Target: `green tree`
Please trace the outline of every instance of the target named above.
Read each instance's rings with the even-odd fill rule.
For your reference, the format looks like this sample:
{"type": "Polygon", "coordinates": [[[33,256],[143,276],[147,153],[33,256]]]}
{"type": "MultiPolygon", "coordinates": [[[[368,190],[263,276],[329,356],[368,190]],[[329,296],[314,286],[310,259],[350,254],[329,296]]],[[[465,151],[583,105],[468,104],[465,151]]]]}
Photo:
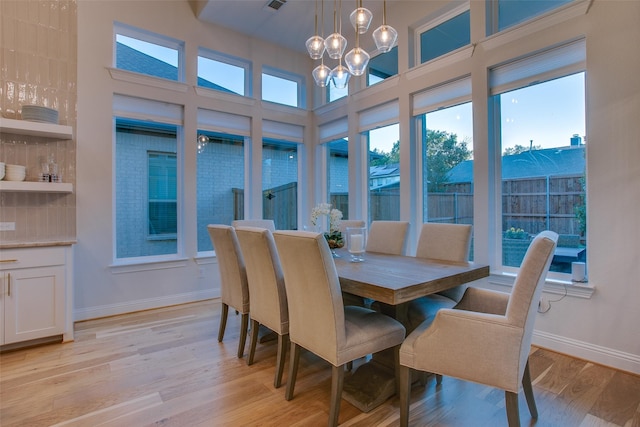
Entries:
{"type": "Polygon", "coordinates": [[[431,130],[427,129],[426,142],[426,166],[429,192],[444,192],[444,185],[448,180],[447,176],[450,170],[460,163],[471,158],[472,153],[467,147],[467,141],[457,141],[457,135],[443,131],[431,130]]]}
{"type": "Polygon", "coordinates": [[[395,141],[393,145],[391,151],[387,153],[383,152],[376,148],[371,151],[379,157],[371,161],[371,166],[380,166],[390,164],[399,163],[399,141],[395,141]]]}
{"type": "Polygon", "coordinates": [[[527,147],[520,145],[516,145],[513,147],[509,147],[504,150],[503,155],[504,156],[514,155],[519,154],[532,150],[539,150],[543,148],[543,147],[539,145],[527,147]]]}

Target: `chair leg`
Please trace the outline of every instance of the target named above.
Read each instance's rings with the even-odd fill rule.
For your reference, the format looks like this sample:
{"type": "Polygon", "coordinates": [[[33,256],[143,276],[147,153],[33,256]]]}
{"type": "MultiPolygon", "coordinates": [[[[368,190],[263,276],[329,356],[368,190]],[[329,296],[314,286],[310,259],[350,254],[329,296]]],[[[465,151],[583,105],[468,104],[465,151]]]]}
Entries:
{"type": "Polygon", "coordinates": [[[251,319],[251,326],[250,341],[249,354],[247,360],[247,365],[252,365],[254,360],[255,349],[257,344],[258,336],[259,325],[260,325],[258,321],[251,319]]]}
{"type": "Polygon", "coordinates": [[[345,363],[346,369],[347,371],[351,371],[353,368],[353,361],[352,361],[345,363]]]}
{"type": "Polygon", "coordinates": [[[344,365],[339,366],[332,366],[331,398],[330,403],[330,410],[328,423],[329,427],[333,427],[338,425],[339,413],[340,412],[341,398],[344,380],[344,365]]]}
{"type": "Polygon", "coordinates": [[[276,371],[274,381],[274,387],[278,388],[281,386],[287,349],[289,341],[288,335],[278,335],[278,345],[276,365],[276,371]]]}
{"type": "Polygon", "coordinates": [[[224,303],[222,303],[222,308],[220,322],[218,336],[218,342],[222,342],[223,340],[224,334],[226,327],[228,313],[228,309],[229,309],[228,305],[224,303]]]}
{"type": "Polygon", "coordinates": [[[525,396],[530,413],[533,419],[538,419],[538,413],[533,392],[529,367],[529,363],[528,359],[525,366],[524,373],[522,383],[525,396]]]}
{"type": "Polygon", "coordinates": [[[292,342],[290,348],[290,358],[289,371],[285,396],[286,401],[292,400],[294,391],[297,373],[300,353],[300,348],[297,344],[292,342]]]}
{"type": "Polygon", "coordinates": [[[443,376],[439,374],[436,374],[436,385],[440,385],[442,384],[443,376]]]}
{"type": "Polygon", "coordinates": [[[508,427],[520,427],[520,423],[518,403],[518,394],[513,392],[505,391],[506,407],[508,423],[508,427]]]}
{"type": "Polygon", "coordinates": [[[249,313],[244,313],[246,314],[242,314],[241,323],[240,340],[238,346],[238,350],[237,357],[242,358],[244,354],[244,350],[247,337],[248,326],[249,322],[249,313]]]}
{"type": "Polygon", "coordinates": [[[399,402],[400,410],[400,427],[408,427],[409,411],[409,399],[411,387],[411,368],[401,365],[398,370],[399,372],[399,390],[400,404],[399,402]]]}

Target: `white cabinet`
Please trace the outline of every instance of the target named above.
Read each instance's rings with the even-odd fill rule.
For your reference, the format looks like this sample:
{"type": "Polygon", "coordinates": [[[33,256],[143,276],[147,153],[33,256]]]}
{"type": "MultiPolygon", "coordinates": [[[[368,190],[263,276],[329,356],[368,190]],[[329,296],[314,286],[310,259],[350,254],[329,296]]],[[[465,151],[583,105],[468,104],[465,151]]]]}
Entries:
{"type": "Polygon", "coordinates": [[[10,344],[37,339],[62,335],[65,341],[73,339],[73,325],[71,313],[70,265],[71,259],[71,246],[61,246],[29,248],[0,249],[0,278],[1,282],[0,305],[0,345],[10,344]]]}

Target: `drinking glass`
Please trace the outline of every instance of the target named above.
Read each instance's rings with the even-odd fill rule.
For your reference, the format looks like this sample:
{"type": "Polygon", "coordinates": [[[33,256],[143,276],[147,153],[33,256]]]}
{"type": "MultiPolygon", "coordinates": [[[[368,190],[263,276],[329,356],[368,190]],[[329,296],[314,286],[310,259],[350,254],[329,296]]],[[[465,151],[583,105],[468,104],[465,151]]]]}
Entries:
{"type": "Polygon", "coordinates": [[[360,262],[364,261],[364,256],[366,244],[367,234],[367,229],[364,227],[346,227],[347,245],[348,251],[351,255],[351,262],[360,262]]]}

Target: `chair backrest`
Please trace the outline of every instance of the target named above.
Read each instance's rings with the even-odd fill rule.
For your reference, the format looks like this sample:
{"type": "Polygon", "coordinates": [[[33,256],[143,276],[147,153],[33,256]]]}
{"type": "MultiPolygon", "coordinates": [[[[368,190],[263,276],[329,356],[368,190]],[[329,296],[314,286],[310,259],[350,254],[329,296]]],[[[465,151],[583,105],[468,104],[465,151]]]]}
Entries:
{"type": "Polygon", "coordinates": [[[346,228],[353,227],[366,227],[366,222],[363,220],[341,220],[340,225],[340,232],[344,233],[346,232],[346,228]]]}
{"type": "Polygon", "coordinates": [[[207,227],[218,261],[221,280],[221,294],[222,302],[230,306],[244,314],[249,312],[249,294],[245,264],[235,230],[232,226],[215,224],[207,227]]]}
{"type": "Polygon", "coordinates": [[[469,257],[472,229],[472,225],[464,224],[432,223],[428,222],[423,224],[417,246],[416,257],[456,262],[467,262],[469,257]]]}
{"type": "Polygon", "coordinates": [[[519,364],[520,370],[518,378],[522,378],[522,374],[529,354],[535,318],[537,313],[537,309],[543,287],[553,256],[556,247],[558,236],[554,231],[543,231],[534,238],[526,253],[514,283],[507,307],[506,314],[507,322],[523,329],[523,334],[519,364]]]}
{"type": "Polygon", "coordinates": [[[365,251],[370,252],[374,252],[398,255],[404,255],[406,246],[406,240],[409,224],[407,221],[390,221],[379,220],[371,222],[369,229],[365,251]]]}
{"type": "MultiPolygon", "coordinates": [[[[456,262],[467,262],[469,258],[472,230],[472,226],[467,224],[432,223],[428,222],[423,224],[418,242],[416,253],[416,257],[456,262]]],[[[454,301],[459,302],[461,299],[467,286],[462,285],[437,293],[447,297],[454,301]]]]}
{"type": "Polygon", "coordinates": [[[283,335],[288,333],[288,317],[287,300],[283,274],[280,261],[272,234],[268,229],[253,227],[238,227],[236,231],[246,266],[249,291],[251,298],[251,318],[266,326],[278,334],[283,335]]]}
{"type": "Polygon", "coordinates": [[[249,219],[245,220],[234,220],[231,225],[235,228],[240,227],[256,227],[263,228],[267,229],[272,232],[275,231],[275,222],[271,219],[260,219],[252,220],[249,219]]]}
{"type": "Polygon", "coordinates": [[[344,347],[346,339],[344,309],[338,276],[333,258],[325,238],[319,233],[300,231],[277,231],[273,233],[284,274],[289,313],[289,334],[291,341],[316,354],[331,363],[337,364],[337,350],[344,347]]]}

